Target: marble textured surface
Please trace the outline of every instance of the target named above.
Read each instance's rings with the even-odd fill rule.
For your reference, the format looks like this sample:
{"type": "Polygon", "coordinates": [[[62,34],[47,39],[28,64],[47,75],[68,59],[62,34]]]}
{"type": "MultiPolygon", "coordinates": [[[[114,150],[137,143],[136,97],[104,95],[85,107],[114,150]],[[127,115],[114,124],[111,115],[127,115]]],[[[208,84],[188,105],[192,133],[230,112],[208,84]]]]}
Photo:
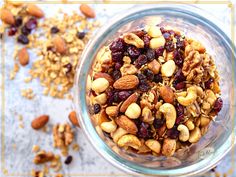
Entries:
{"type": "MultiPolygon", "coordinates": [[[[36,116],[42,114],[49,114],[51,117],[49,128],[56,122],[63,122],[67,121],[67,115],[73,107],[72,101],[53,99],[42,95],[42,88],[37,80],[27,85],[23,81],[31,66],[32,62],[25,68],[21,69],[14,81],[9,81],[9,72],[13,66],[13,59],[12,55],[14,40],[9,38],[7,38],[5,45],[6,49],[4,75],[0,74],[1,88],[3,88],[2,81],[4,80],[5,105],[1,101],[0,105],[5,115],[4,122],[1,116],[1,140],[4,144],[1,143],[1,149],[5,149],[1,154],[2,161],[0,173],[2,177],[10,175],[15,176],[29,176],[26,174],[32,170],[30,169],[42,169],[42,167],[37,167],[32,163],[33,155],[30,150],[34,144],[38,144],[42,148],[47,150],[52,149],[52,136],[50,133],[38,132],[33,131],[30,126],[30,121],[36,116]],[[20,90],[25,88],[32,88],[36,94],[36,96],[33,101],[22,98],[20,94],[20,90]],[[18,115],[22,115],[24,128],[23,129],[19,128],[19,122],[17,118],[18,115]]],[[[81,148],[79,152],[75,152],[71,151],[74,159],[70,166],[63,165],[62,174],[73,174],[68,176],[108,176],[128,176],[128,175],[114,167],[103,159],[91,146],[83,134],[81,130],[78,130],[76,136],[76,140],[80,145],[81,148]]],[[[94,5],[93,6],[96,10],[98,18],[104,23],[111,17],[121,11],[130,8],[135,5],[130,4],[122,5],[94,5]]],[[[199,7],[208,11],[217,17],[224,25],[224,29],[228,34],[230,29],[228,26],[230,21],[229,14],[230,12],[228,7],[223,5],[200,5],[199,7]]],[[[78,11],[78,5],[39,5],[46,11],[48,15],[52,16],[54,11],[55,11],[60,7],[69,13],[73,9],[78,11]]],[[[220,163],[217,169],[222,175],[228,171],[231,166],[232,152],[230,153],[220,163]]],[[[31,52],[31,58],[35,59],[33,52],[31,52]]],[[[236,176],[236,170],[231,176],[236,176]]],[[[206,176],[212,176],[209,172],[206,176]]],[[[3,67],[2,59],[1,57],[1,65],[3,67]]],[[[3,68],[1,67],[1,73],[3,68]]]]}

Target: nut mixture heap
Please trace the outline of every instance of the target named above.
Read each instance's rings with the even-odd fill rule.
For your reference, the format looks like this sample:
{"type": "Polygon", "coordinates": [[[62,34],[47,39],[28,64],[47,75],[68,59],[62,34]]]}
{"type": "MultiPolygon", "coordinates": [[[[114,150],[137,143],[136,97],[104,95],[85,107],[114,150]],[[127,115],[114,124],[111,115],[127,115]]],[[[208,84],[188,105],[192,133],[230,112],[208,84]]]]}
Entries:
{"type": "Polygon", "coordinates": [[[173,156],[176,151],[199,141],[202,136],[207,132],[210,123],[222,108],[223,102],[220,97],[219,76],[212,58],[206,51],[205,47],[199,42],[192,39],[188,39],[178,31],[170,29],[167,27],[149,26],[146,28],[124,34],[115,40],[108,46],[103,47],[98,54],[93,69],[90,95],[91,107],[93,114],[92,118],[102,130],[108,134],[118,146],[127,149],[134,150],[138,153],[151,153],[154,155],[173,156]]]}

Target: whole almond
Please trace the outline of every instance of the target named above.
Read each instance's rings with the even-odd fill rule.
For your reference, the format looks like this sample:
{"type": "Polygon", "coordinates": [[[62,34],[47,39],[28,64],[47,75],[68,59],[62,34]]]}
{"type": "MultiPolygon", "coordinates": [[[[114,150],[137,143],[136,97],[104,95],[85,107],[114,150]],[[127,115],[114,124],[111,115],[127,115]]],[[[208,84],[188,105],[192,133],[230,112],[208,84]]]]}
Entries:
{"type": "Polygon", "coordinates": [[[76,113],[75,111],[71,111],[68,117],[69,117],[69,119],[73,125],[78,126],[76,127],[80,127],[79,124],[76,113]]]}
{"type": "Polygon", "coordinates": [[[26,9],[29,14],[38,18],[42,18],[44,15],[43,11],[37,6],[34,4],[28,4],[27,9],[26,9]]]}
{"type": "Polygon", "coordinates": [[[19,63],[23,66],[27,65],[29,62],[29,56],[28,52],[26,48],[23,48],[18,51],[18,55],[19,63]]]}
{"type": "Polygon", "coordinates": [[[61,53],[59,54],[63,54],[66,53],[67,49],[65,41],[62,37],[58,36],[53,39],[53,44],[56,50],[56,52],[61,53]]]}
{"type": "Polygon", "coordinates": [[[125,115],[121,115],[121,116],[116,118],[115,120],[118,125],[129,133],[132,134],[136,134],[138,130],[136,124],[126,116],[125,115]]]}
{"type": "Polygon", "coordinates": [[[104,78],[108,80],[106,81],[108,81],[110,85],[112,85],[114,81],[112,77],[108,74],[106,73],[99,72],[94,75],[94,80],[96,80],[98,78],[104,78]]]}
{"type": "Polygon", "coordinates": [[[10,11],[5,9],[1,9],[1,14],[0,12],[1,20],[5,23],[10,25],[14,25],[15,24],[15,20],[13,15],[10,11]]]}
{"type": "Polygon", "coordinates": [[[172,89],[170,87],[166,86],[162,86],[160,89],[160,95],[166,103],[171,103],[171,105],[174,101],[174,93],[172,89]]]}
{"type": "Polygon", "coordinates": [[[42,115],[34,119],[31,123],[32,128],[37,130],[45,126],[49,119],[49,116],[47,115],[42,115]]]}
{"type": "Polygon", "coordinates": [[[139,80],[137,76],[133,75],[127,75],[125,76],[124,76],[117,80],[115,82],[113,85],[114,88],[120,90],[126,90],[133,89],[139,84],[139,80]]]}
{"type": "Polygon", "coordinates": [[[80,5],[80,10],[86,17],[91,18],[95,18],[96,15],[95,14],[94,10],[89,6],[85,4],[81,4],[83,5],[80,5]]]}
{"type": "Polygon", "coordinates": [[[134,93],[128,97],[123,103],[120,108],[120,112],[123,112],[124,113],[130,104],[134,103],[138,100],[139,96],[139,94],[138,93],[134,93]]]}

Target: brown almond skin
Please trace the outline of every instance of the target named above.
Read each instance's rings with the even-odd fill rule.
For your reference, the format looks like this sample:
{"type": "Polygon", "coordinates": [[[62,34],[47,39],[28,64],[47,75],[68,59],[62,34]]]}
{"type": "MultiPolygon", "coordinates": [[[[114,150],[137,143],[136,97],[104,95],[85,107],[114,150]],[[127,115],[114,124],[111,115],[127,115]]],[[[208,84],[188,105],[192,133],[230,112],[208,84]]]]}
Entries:
{"type": "Polygon", "coordinates": [[[98,78],[103,78],[107,79],[110,85],[111,85],[115,82],[114,81],[110,75],[106,73],[98,72],[100,73],[96,73],[94,76],[94,80],[96,80],[98,78]]]}
{"type": "Polygon", "coordinates": [[[139,84],[139,80],[137,76],[133,75],[127,75],[125,76],[124,76],[117,80],[115,82],[113,85],[114,88],[120,90],[126,90],[133,89],[139,84]]]}
{"type": "Polygon", "coordinates": [[[120,112],[123,112],[123,114],[131,103],[135,103],[138,99],[139,98],[139,94],[138,93],[134,93],[128,97],[123,103],[120,108],[120,112]]]}
{"type": "Polygon", "coordinates": [[[53,40],[53,44],[56,50],[56,52],[60,53],[61,54],[65,54],[67,50],[66,44],[64,39],[62,37],[58,36],[56,36],[53,40]]]}
{"type": "Polygon", "coordinates": [[[90,18],[95,18],[96,15],[95,14],[94,10],[89,6],[85,4],[81,4],[83,5],[80,5],[80,10],[82,13],[83,14],[87,17],[90,18]]]}
{"type": "Polygon", "coordinates": [[[23,49],[19,50],[18,55],[19,62],[22,66],[26,66],[29,62],[29,56],[28,52],[26,48],[21,48],[23,49]]]}
{"type": "Polygon", "coordinates": [[[71,111],[68,117],[71,123],[74,125],[78,127],[80,127],[79,124],[76,113],[75,111],[71,111]]]}
{"type": "Polygon", "coordinates": [[[115,120],[118,125],[129,133],[132,134],[136,134],[138,130],[138,129],[135,123],[126,116],[125,115],[121,115],[121,116],[116,118],[115,120]]]}
{"type": "Polygon", "coordinates": [[[42,10],[37,6],[33,4],[28,4],[27,7],[27,12],[31,15],[35,17],[40,18],[44,17],[44,14],[42,10]]]}
{"type": "Polygon", "coordinates": [[[170,87],[166,86],[162,86],[160,89],[160,95],[166,103],[168,103],[173,104],[174,100],[174,93],[172,89],[170,87]]]}
{"type": "Polygon", "coordinates": [[[49,116],[47,115],[42,115],[34,119],[31,123],[31,127],[36,130],[37,130],[45,126],[49,120],[49,116]]]}
{"type": "Polygon", "coordinates": [[[5,23],[10,25],[14,25],[15,23],[15,19],[13,15],[10,11],[5,9],[1,9],[0,14],[1,20],[5,23]]]}

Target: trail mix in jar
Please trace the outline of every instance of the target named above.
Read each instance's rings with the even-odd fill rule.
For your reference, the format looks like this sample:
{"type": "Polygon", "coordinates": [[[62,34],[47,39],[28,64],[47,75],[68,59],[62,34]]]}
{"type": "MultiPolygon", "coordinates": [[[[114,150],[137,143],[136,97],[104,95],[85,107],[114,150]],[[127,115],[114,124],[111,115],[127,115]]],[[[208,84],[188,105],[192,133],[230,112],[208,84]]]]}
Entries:
{"type": "Polygon", "coordinates": [[[207,131],[210,123],[221,110],[223,102],[220,96],[219,75],[212,57],[206,52],[206,48],[199,42],[192,39],[188,39],[178,31],[156,26],[150,26],[143,30],[139,30],[124,34],[115,40],[108,46],[104,46],[98,54],[93,67],[92,79],[90,95],[92,114],[92,118],[103,131],[109,134],[112,139],[119,147],[130,148],[137,151],[137,153],[151,153],[155,155],[172,156],[177,150],[183,146],[189,146],[194,143],[197,143],[207,131]]]}

